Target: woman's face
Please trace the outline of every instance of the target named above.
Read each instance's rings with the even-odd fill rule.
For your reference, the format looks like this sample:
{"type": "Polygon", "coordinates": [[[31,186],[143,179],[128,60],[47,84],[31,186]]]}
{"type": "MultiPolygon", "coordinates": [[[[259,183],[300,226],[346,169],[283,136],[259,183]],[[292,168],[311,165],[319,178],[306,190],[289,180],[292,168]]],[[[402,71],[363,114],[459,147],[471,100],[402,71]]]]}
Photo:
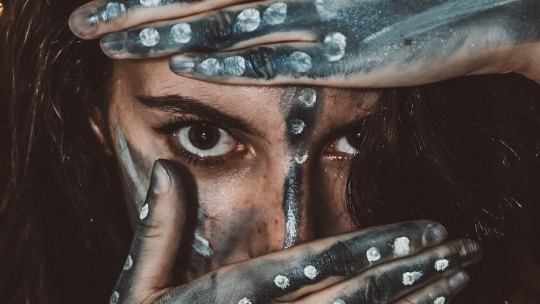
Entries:
{"type": "Polygon", "coordinates": [[[115,145],[115,151],[121,164],[127,198],[133,211],[130,217],[136,222],[138,212],[143,204],[154,161],[158,159],[168,159],[183,167],[188,176],[186,183],[192,188],[194,217],[196,217],[188,278],[192,279],[220,266],[262,255],[314,239],[350,231],[354,228],[348,219],[345,204],[345,188],[350,160],[355,151],[350,139],[354,137],[354,126],[366,113],[376,94],[326,88],[298,87],[246,87],[211,84],[177,76],[171,73],[166,59],[141,61],[123,61],[115,63],[113,96],[109,113],[110,129],[115,145]]]}

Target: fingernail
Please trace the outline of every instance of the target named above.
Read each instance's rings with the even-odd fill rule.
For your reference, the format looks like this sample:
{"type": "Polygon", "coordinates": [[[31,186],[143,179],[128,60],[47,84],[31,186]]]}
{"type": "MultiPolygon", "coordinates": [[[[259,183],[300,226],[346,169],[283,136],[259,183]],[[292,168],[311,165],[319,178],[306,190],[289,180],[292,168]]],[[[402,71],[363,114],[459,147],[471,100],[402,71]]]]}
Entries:
{"type": "Polygon", "coordinates": [[[195,66],[195,62],[193,58],[188,56],[182,55],[178,55],[171,58],[169,64],[170,70],[177,74],[188,74],[193,72],[195,66]]]}
{"type": "Polygon", "coordinates": [[[422,238],[422,244],[425,246],[430,246],[438,244],[445,239],[446,239],[447,235],[447,231],[445,227],[438,223],[430,223],[426,228],[422,238]]]}
{"type": "Polygon", "coordinates": [[[468,284],[469,278],[468,274],[462,271],[455,274],[450,277],[448,283],[449,281],[449,286],[452,290],[457,291],[461,290],[468,284]]]}
{"type": "Polygon", "coordinates": [[[462,243],[462,244],[460,248],[460,262],[462,266],[463,267],[468,266],[481,260],[482,258],[482,250],[480,245],[476,242],[472,240],[467,240],[462,243]]]}
{"type": "Polygon", "coordinates": [[[80,8],[76,9],[71,15],[69,21],[69,25],[73,33],[80,37],[84,37],[92,34],[97,31],[98,19],[96,7],[90,6],[80,8]]]}
{"type": "Polygon", "coordinates": [[[103,51],[109,56],[113,57],[121,55],[126,52],[126,48],[127,32],[118,32],[114,33],[105,36],[100,40],[100,45],[103,51]]]}
{"type": "Polygon", "coordinates": [[[171,185],[170,177],[167,171],[159,161],[155,161],[154,168],[152,174],[151,184],[151,188],[155,194],[161,195],[169,192],[171,185]]]}

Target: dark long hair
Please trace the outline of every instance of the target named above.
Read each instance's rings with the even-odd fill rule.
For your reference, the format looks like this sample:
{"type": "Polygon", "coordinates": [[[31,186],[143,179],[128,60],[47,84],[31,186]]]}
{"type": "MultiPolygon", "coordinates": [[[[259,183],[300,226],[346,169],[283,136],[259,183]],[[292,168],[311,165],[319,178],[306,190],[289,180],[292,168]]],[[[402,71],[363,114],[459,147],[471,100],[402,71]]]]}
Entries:
{"type": "MultiPolygon", "coordinates": [[[[105,112],[109,101],[111,63],[100,51],[97,43],[81,41],[73,36],[67,26],[68,14],[87,0],[4,0],[5,10],[0,24],[0,303],[91,303],[106,302],[123,263],[131,238],[116,159],[106,151],[92,129],[89,118],[107,125],[105,112]]],[[[360,151],[351,170],[348,192],[351,215],[362,226],[408,219],[427,218],[437,219],[447,225],[453,236],[465,235],[481,240],[488,259],[475,270],[482,276],[478,286],[470,289],[478,303],[497,303],[512,295],[527,278],[523,265],[533,265],[530,259],[538,226],[533,219],[540,196],[532,184],[538,180],[539,86],[517,76],[467,78],[415,88],[383,90],[373,112],[360,127],[356,141],[360,151]]]]}

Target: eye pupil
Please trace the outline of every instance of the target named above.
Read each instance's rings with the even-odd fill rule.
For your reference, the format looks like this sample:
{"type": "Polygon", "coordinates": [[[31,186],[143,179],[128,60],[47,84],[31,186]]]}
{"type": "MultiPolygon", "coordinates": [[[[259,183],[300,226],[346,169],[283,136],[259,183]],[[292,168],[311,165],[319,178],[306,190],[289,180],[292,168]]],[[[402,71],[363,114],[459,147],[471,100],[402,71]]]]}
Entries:
{"type": "Polygon", "coordinates": [[[188,133],[189,139],[192,145],[201,150],[208,150],[214,147],[218,142],[220,138],[220,134],[219,129],[211,125],[205,124],[200,124],[191,126],[188,133]]]}

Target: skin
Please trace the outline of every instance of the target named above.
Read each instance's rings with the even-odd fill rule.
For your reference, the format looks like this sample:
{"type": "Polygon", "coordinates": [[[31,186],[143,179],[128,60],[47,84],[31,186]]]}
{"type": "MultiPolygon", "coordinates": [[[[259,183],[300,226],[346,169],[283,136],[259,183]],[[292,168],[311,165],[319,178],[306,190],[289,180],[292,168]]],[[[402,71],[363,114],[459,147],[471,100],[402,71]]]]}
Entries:
{"type": "MultiPolygon", "coordinates": [[[[254,84],[277,84],[290,83],[364,87],[390,87],[428,83],[463,75],[517,72],[540,82],[539,46],[540,30],[537,21],[540,15],[539,3],[534,0],[486,0],[478,1],[452,0],[438,1],[291,0],[282,2],[265,1],[228,7],[217,12],[207,12],[225,5],[239,4],[246,1],[198,1],[189,4],[183,1],[163,2],[158,7],[128,9],[118,20],[98,22],[91,34],[83,35],[79,29],[86,19],[72,19],[71,25],[75,32],[88,40],[110,32],[121,31],[104,36],[100,41],[104,52],[114,58],[144,58],[184,53],[171,59],[171,69],[177,73],[212,82],[254,84]],[[183,25],[181,39],[175,39],[170,30],[177,24],[183,25]],[[144,26],[129,28],[140,23],[144,26]],[[147,39],[160,36],[158,40],[147,39]],[[173,21],[160,21],[177,18],[173,21]]],[[[90,2],[89,7],[95,6],[96,2],[90,2]]]]}
{"type": "Polygon", "coordinates": [[[314,303],[331,303],[335,301],[386,303],[394,301],[434,301],[436,296],[450,300],[466,285],[467,277],[460,269],[477,261],[481,254],[478,245],[470,240],[454,240],[440,245],[446,238],[445,229],[436,223],[424,221],[364,229],[358,232],[346,215],[344,195],[347,171],[352,154],[345,137],[357,120],[368,114],[370,105],[376,102],[376,94],[370,91],[358,92],[341,89],[316,89],[308,87],[244,87],[217,85],[175,76],[168,68],[168,60],[122,61],[116,63],[109,117],[109,130],[116,145],[112,149],[120,158],[127,198],[132,210],[133,223],[138,223],[129,256],[111,297],[111,303],[241,303],[245,297],[252,303],[268,303],[278,301],[314,303]],[[184,130],[201,125],[202,119],[231,135],[224,145],[231,147],[219,160],[194,161],[187,144],[179,134],[184,130]],[[411,250],[403,255],[395,253],[395,240],[406,237],[411,250]],[[403,283],[405,273],[422,272],[421,279],[410,284],[403,283]],[[443,271],[434,271],[434,263],[443,258],[448,259],[451,266],[443,271]],[[380,259],[369,261],[366,253],[372,247],[380,251],[380,259]],[[303,271],[308,265],[315,268],[316,275],[311,279],[303,271]],[[306,102],[306,91],[315,93],[316,100],[306,102]],[[289,281],[280,287],[275,281],[281,275],[289,281]],[[291,214],[295,220],[295,234],[289,230],[291,214]],[[144,202],[139,194],[144,188],[150,188],[144,202]],[[296,123],[300,118],[305,126],[299,134],[296,123]],[[196,243],[206,245],[206,252],[196,243]],[[286,206],[293,206],[292,214],[286,206]]]}

